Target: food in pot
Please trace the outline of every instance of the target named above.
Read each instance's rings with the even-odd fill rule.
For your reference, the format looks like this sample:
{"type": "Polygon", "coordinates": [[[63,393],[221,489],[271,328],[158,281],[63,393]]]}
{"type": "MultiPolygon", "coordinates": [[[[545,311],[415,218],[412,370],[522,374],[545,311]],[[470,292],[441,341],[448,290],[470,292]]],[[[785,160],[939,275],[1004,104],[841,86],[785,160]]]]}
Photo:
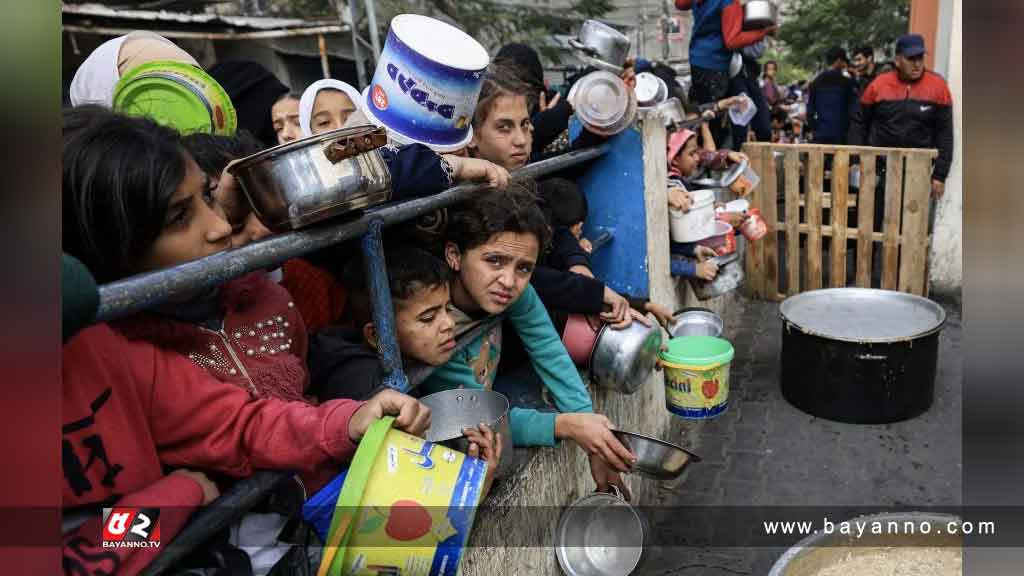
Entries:
{"type": "Polygon", "coordinates": [[[963,573],[962,549],[951,547],[888,547],[884,548],[852,548],[838,561],[806,576],[959,576],[963,573]]]}

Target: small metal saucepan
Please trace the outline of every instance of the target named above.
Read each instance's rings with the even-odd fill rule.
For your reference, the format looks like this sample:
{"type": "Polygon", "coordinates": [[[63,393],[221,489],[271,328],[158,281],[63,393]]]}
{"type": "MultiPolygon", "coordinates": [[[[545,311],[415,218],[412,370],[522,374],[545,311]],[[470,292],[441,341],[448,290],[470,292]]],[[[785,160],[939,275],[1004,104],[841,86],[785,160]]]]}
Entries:
{"type": "Polygon", "coordinates": [[[679,477],[690,462],[700,462],[700,457],[674,444],[655,438],[643,435],[619,430],[612,431],[619,441],[634,454],[638,461],[633,465],[632,471],[646,477],[658,480],[671,480],[679,477]]]}
{"type": "Polygon", "coordinates": [[[227,170],[238,179],[256,214],[263,224],[273,231],[290,230],[355,210],[383,203],[390,195],[390,174],[377,148],[387,144],[386,130],[367,125],[340,129],[277,146],[229,164],[227,170]]]}
{"type": "Polygon", "coordinates": [[[743,30],[751,30],[767,28],[776,24],[778,16],[778,10],[775,4],[767,0],[748,0],[744,5],[744,15],[742,25],[743,30]]]}
{"type": "Polygon", "coordinates": [[[732,253],[710,259],[718,265],[718,273],[714,280],[709,282],[696,278],[688,278],[698,300],[704,301],[730,292],[741,286],[745,280],[744,262],[745,246],[745,240],[742,235],[736,238],[736,250],[732,253]]]}
{"type": "Polygon", "coordinates": [[[707,308],[693,307],[676,312],[674,320],[667,330],[672,337],[694,336],[698,335],[719,337],[724,329],[724,322],[720,316],[707,308]]]}
{"type": "Polygon", "coordinates": [[[629,38],[617,30],[599,21],[587,19],[583,22],[578,37],[569,40],[570,46],[582,55],[584,61],[598,68],[617,74],[621,73],[625,64],[631,45],[629,38]]]}
{"type": "Polygon", "coordinates": [[[644,383],[656,364],[662,341],[662,331],[656,323],[651,326],[645,326],[635,320],[628,328],[616,330],[607,325],[602,328],[598,336],[589,360],[591,378],[597,385],[626,394],[632,394],[644,383]]]}
{"type": "Polygon", "coordinates": [[[562,570],[567,576],[626,576],[636,570],[643,557],[645,542],[649,539],[650,529],[644,517],[622,497],[617,488],[613,486],[612,493],[595,492],[579,499],[565,509],[561,516],[556,530],[554,546],[557,559],[562,570]]]}
{"type": "Polygon", "coordinates": [[[469,442],[462,430],[484,423],[501,435],[502,451],[502,458],[495,476],[500,479],[515,471],[515,460],[509,422],[510,403],[503,394],[490,390],[454,389],[434,393],[423,397],[419,400],[431,409],[431,427],[426,431],[425,440],[432,442],[442,443],[462,452],[468,452],[469,442]]]}

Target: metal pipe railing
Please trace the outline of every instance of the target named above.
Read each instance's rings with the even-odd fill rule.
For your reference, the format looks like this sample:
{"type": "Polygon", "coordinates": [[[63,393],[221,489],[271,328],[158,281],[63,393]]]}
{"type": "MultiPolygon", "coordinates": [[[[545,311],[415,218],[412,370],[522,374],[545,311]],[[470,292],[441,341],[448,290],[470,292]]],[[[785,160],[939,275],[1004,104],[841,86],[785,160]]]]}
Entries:
{"type": "MultiPolygon", "coordinates": [[[[463,201],[487,186],[477,184],[453,187],[439,194],[375,208],[367,211],[357,219],[330,223],[306,229],[274,235],[258,242],[169,268],[134,276],[100,286],[100,304],[97,315],[98,321],[105,321],[137,312],[172,298],[184,298],[255,270],[272,268],[289,259],[307,254],[344,241],[362,236],[369,228],[370,222],[380,220],[383,226],[392,225],[463,201]]],[[[535,178],[586,162],[604,154],[608,148],[601,146],[577,150],[529,165],[515,171],[513,176],[535,178]]]]}

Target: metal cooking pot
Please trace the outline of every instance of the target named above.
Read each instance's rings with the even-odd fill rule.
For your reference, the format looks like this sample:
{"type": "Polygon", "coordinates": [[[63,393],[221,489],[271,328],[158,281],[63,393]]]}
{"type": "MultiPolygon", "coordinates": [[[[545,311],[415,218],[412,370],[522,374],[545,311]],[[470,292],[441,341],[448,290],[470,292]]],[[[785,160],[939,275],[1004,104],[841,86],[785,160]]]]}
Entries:
{"type": "Polygon", "coordinates": [[[885,534],[872,534],[870,529],[860,536],[842,534],[837,531],[827,534],[820,530],[804,538],[785,552],[773,565],[768,576],[813,576],[841,561],[847,561],[852,556],[877,553],[879,548],[932,546],[962,548],[963,542],[961,534],[948,534],[949,523],[959,526],[961,519],[955,515],[915,512],[903,512],[861,516],[849,520],[849,525],[873,526],[877,523],[885,528],[893,521],[902,529],[908,521],[915,526],[915,533],[885,534]],[[925,533],[925,524],[931,528],[925,533]]]}
{"type": "Polygon", "coordinates": [[[680,100],[675,97],[667,99],[655,106],[655,109],[664,121],[666,127],[676,127],[686,122],[685,110],[680,100]]]}
{"type": "Polygon", "coordinates": [[[718,273],[714,280],[709,282],[695,278],[689,278],[692,289],[699,300],[703,301],[723,295],[740,287],[745,281],[744,259],[745,249],[745,239],[741,236],[736,238],[736,250],[732,253],[710,259],[719,266],[718,273]]]}
{"type": "Polygon", "coordinates": [[[707,308],[692,307],[683,309],[675,314],[675,319],[669,327],[668,331],[672,337],[694,336],[696,335],[720,337],[724,329],[724,323],[721,317],[707,308]]]}
{"type": "Polygon", "coordinates": [[[780,305],[779,313],[783,321],[781,364],[781,388],[783,396],[796,407],[812,415],[842,422],[879,424],[908,419],[927,411],[933,402],[939,335],[946,319],[945,310],[938,304],[926,298],[900,292],[865,288],[832,288],[805,292],[788,298],[780,305]]]}
{"type": "Polygon", "coordinates": [[[226,169],[238,179],[256,214],[263,224],[273,231],[295,229],[358,209],[383,203],[389,198],[391,183],[389,171],[377,149],[388,142],[385,129],[367,125],[335,130],[277,146],[229,164],[226,169]]]}
{"type": "Polygon", "coordinates": [[[631,45],[629,38],[617,30],[599,21],[588,19],[583,22],[577,38],[569,39],[569,45],[583,56],[583,60],[596,67],[619,75],[623,70],[631,45]]]}
{"type": "Polygon", "coordinates": [[[589,361],[591,379],[599,386],[626,394],[632,394],[644,383],[656,364],[661,347],[662,335],[660,327],[655,323],[648,327],[634,320],[628,328],[620,330],[612,329],[609,325],[605,325],[600,332],[589,361]]]}
{"type": "Polygon", "coordinates": [[[636,85],[634,89],[639,107],[645,108],[652,107],[664,101],[668,96],[668,86],[661,78],[649,72],[642,72],[636,75],[636,85]]]}
{"type": "Polygon", "coordinates": [[[441,443],[464,453],[468,451],[469,443],[463,432],[465,428],[477,426],[482,422],[501,435],[502,457],[495,478],[502,478],[514,472],[516,468],[509,419],[510,402],[503,394],[491,390],[455,389],[434,393],[423,397],[419,400],[431,409],[431,425],[424,436],[427,441],[441,443]]]}
{"type": "Polygon", "coordinates": [[[767,0],[748,0],[744,5],[743,30],[751,30],[767,28],[776,24],[778,17],[778,10],[775,4],[767,0]]]}
{"type": "Polygon", "coordinates": [[[568,576],[626,576],[636,570],[643,557],[645,541],[649,538],[650,529],[644,517],[624,499],[618,489],[612,486],[612,493],[596,492],[578,499],[564,510],[560,518],[556,530],[554,546],[557,559],[562,570],[568,576]]]}
{"type": "Polygon", "coordinates": [[[598,70],[588,74],[576,82],[570,92],[568,98],[574,109],[576,117],[586,126],[587,130],[603,136],[612,136],[621,132],[630,126],[636,117],[638,107],[635,93],[617,76],[606,71],[598,70]]]}
{"type": "Polygon", "coordinates": [[[681,475],[688,463],[700,461],[700,457],[674,444],[655,438],[643,435],[619,430],[612,431],[619,441],[634,454],[637,460],[632,467],[632,471],[646,477],[657,480],[673,480],[681,475]]]}

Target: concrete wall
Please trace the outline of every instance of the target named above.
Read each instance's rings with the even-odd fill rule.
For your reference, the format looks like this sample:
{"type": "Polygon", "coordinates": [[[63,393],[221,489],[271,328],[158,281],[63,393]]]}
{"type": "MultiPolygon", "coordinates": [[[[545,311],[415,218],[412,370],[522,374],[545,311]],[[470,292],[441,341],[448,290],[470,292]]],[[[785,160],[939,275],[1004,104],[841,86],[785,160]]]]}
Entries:
{"type": "Polygon", "coordinates": [[[942,63],[948,72],[947,79],[953,97],[954,113],[954,157],[944,196],[937,204],[936,220],[933,237],[929,279],[933,291],[940,293],[957,293],[961,290],[963,274],[962,252],[963,240],[963,167],[962,161],[964,142],[962,69],[962,1],[954,0],[949,14],[951,19],[950,32],[948,43],[948,62],[942,63]]]}
{"type": "MultiPolygon", "coordinates": [[[[472,546],[466,551],[461,568],[463,576],[494,576],[500,574],[561,575],[552,546],[560,509],[595,489],[584,453],[575,444],[567,442],[553,449],[543,448],[533,450],[532,458],[521,474],[497,486],[477,516],[470,544],[508,542],[520,544],[524,547],[486,547],[472,546]],[[510,513],[508,508],[531,506],[530,514],[510,513]],[[530,544],[548,543],[549,547],[525,547],[530,544]]],[[[666,410],[663,381],[660,373],[654,372],[635,394],[625,395],[592,388],[595,410],[608,416],[619,428],[662,438],[690,447],[696,447],[696,439],[687,433],[696,427],[670,415],[666,410]]],[[[644,196],[648,231],[668,231],[668,222],[666,189],[665,130],[660,121],[641,120],[635,129],[640,131],[644,145],[644,196]]],[[[678,309],[685,306],[701,305],[718,311],[729,324],[728,302],[733,300],[728,296],[698,304],[685,281],[674,280],[669,273],[668,233],[647,233],[650,300],[678,309]]],[[[638,477],[627,477],[635,504],[652,504],[658,491],[678,489],[691,474],[700,473],[698,463],[672,483],[663,484],[638,477]]],[[[607,182],[611,190],[617,189],[615,182],[607,182]]]]}

